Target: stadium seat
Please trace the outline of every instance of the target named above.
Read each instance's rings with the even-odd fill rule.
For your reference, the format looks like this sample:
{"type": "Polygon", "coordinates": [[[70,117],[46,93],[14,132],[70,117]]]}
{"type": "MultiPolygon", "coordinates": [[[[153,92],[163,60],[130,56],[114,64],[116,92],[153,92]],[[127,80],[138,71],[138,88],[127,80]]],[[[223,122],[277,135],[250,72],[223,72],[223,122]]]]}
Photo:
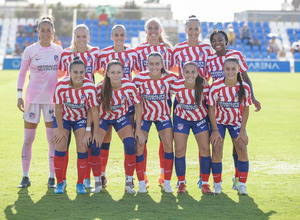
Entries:
{"type": "Polygon", "coordinates": [[[145,30],[144,25],[145,27],[145,20],[139,20],[139,29],[140,31],[144,31],[145,30]]]}
{"type": "Polygon", "coordinates": [[[138,26],[138,21],[135,19],[134,18],[131,22],[132,26],[138,26]]]}
{"type": "Polygon", "coordinates": [[[262,51],[262,58],[264,59],[268,59],[269,57],[268,56],[268,52],[266,51],[262,51]]]}
{"type": "Polygon", "coordinates": [[[244,46],[245,52],[250,51],[251,53],[251,46],[250,45],[246,45],[244,46]]]}
{"type": "Polygon", "coordinates": [[[121,24],[122,26],[123,22],[121,19],[120,19],[116,19],[116,24],[121,24]]]}
{"type": "Polygon", "coordinates": [[[241,44],[237,44],[236,42],[236,50],[240,51],[241,53],[243,50],[243,48],[241,44]]]}
{"type": "Polygon", "coordinates": [[[77,22],[77,24],[83,24],[84,23],[83,19],[78,19],[77,22]]]}
{"type": "Polygon", "coordinates": [[[275,52],[271,52],[270,55],[270,59],[277,59],[277,54],[275,52]]]}
{"type": "Polygon", "coordinates": [[[300,59],[300,53],[299,52],[295,52],[294,55],[294,59],[300,59]]]}
{"type": "Polygon", "coordinates": [[[230,45],[229,44],[228,49],[233,50],[235,50],[235,46],[234,45],[230,45]]]}
{"type": "Polygon", "coordinates": [[[245,52],[246,58],[251,59],[252,57],[252,52],[251,51],[247,51],[245,52]]]}
{"type": "Polygon", "coordinates": [[[254,54],[253,58],[254,56],[254,59],[260,59],[261,57],[260,56],[260,52],[258,51],[254,51],[253,56],[254,54]]]}
{"type": "Polygon", "coordinates": [[[262,45],[260,49],[262,51],[260,52],[267,51],[267,46],[266,45],[262,45]]]}
{"type": "Polygon", "coordinates": [[[252,48],[253,53],[254,52],[259,51],[259,46],[257,45],[253,45],[252,48]]]}

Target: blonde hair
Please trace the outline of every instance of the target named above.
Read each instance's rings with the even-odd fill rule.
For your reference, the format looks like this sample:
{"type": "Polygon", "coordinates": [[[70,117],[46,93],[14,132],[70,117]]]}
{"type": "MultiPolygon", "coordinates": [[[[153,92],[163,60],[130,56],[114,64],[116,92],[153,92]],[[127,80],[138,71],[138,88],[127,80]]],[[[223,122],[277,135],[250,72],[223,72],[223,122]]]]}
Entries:
{"type": "MultiPolygon", "coordinates": [[[[77,50],[75,42],[75,37],[77,30],[82,29],[85,31],[88,37],[90,36],[89,33],[89,28],[84,24],[80,24],[76,26],[73,31],[72,39],[70,48],[74,51],[72,52],[77,52],[77,50]]],[[[90,51],[92,47],[91,46],[87,44],[88,51],[90,51]]]]}
{"type": "MultiPolygon", "coordinates": [[[[52,30],[53,31],[55,31],[54,24],[54,19],[55,21],[54,17],[53,17],[50,15],[44,15],[46,16],[42,16],[39,21],[38,24],[37,29],[38,27],[39,33],[40,31],[41,25],[44,23],[46,23],[50,25],[52,30]]],[[[53,32],[52,37],[51,42],[55,41],[54,40],[54,34],[53,32]]],[[[40,41],[40,36],[38,36],[38,37],[40,41]]]]}
{"type": "MultiPolygon", "coordinates": [[[[165,33],[163,27],[162,29],[162,25],[159,19],[157,18],[150,18],[145,24],[145,32],[148,28],[148,25],[152,22],[154,21],[155,22],[159,25],[161,32],[159,36],[159,41],[164,43],[168,48],[172,48],[173,47],[171,43],[168,39],[168,38],[165,33]]],[[[147,33],[145,41],[148,42],[149,42],[149,38],[147,33]]]]}

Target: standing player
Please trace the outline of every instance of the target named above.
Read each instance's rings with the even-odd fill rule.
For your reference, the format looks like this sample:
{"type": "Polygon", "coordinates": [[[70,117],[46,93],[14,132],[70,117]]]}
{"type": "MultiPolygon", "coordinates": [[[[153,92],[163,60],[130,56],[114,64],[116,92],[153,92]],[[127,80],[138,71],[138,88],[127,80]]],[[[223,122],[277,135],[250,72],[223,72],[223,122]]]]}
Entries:
{"type": "MultiPolygon", "coordinates": [[[[94,75],[93,75],[96,71],[96,64],[99,54],[99,49],[95,47],[90,46],[88,43],[90,39],[89,30],[87,26],[83,24],[81,24],[74,27],[71,45],[69,48],[64,49],[63,53],[62,53],[59,67],[60,75],[65,75],[65,77],[69,77],[69,66],[74,57],[78,56],[84,63],[86,67],[86,77],[94,82],[94,75]]],[[[90,182],[90,177],[91,165],[89,160],[87,172],[84,182],[86,188],[93,188],[90,182]]],[[[66,177],[68,161],[68,149],[67,151],[66,158],[65,162],[66,162],[64,170],[64,179],[66,183],[66,177]]],[[[91,151],[91,148],[89,148],[89,156],[91,151]]]]}
{"type": "MultiPolygon", "coordinates": [[[[210,41],[212,46],[216,52],[208,57],[207,62],[207,68],[209,76],[214,81],[220,78],[225,77],[224,68],[224,62],[227,57],[233,56],[237,58],[239,62],[239,71],[241,72],[242,78],[250,87],[252,100],[256,108],[255,111],[259,111],[261,108],[260,102],[257,100],[255,98],[251,81],[247,73],[248,67],[244,58],[240,51],[232,50],[226,48],[228,42],[228,38],[226,33],[220,30],[214,30],[210,36],[210,41]]],[[[233,189],[238,190],[238,174],[237,165],[238,157],[234,145],[233,148],[233,155],[235,170],[235,174],[233,178],[233,189]]]]}
{"type": "MultiPolygon", "coordinates": [[[[124,163],[126,179],[125,182],[125,191],[128,193],[135,193],[132,182],[134,170],[136,163],[136,159],[135,142],[132,125],[129,112],[129,100],[134,104],[136,112],[136,123],[135,136],[138,143],[145,143],[145,138],[141,130],[141,120],[142,110],[140,102],[140,98],[136,87],[132,81],[123,77],[124,73],[124,67],[121,61],[117,60],[112,60],[107,64],[104,76],[104,80],[97,85],[98,99],[100,102],[100,136],[101,144],[109,126],[113,126],[118,134],[124,145],[125,160],[124,163]]],[[[95,192],[100,192],[102,185],[95,184],[95,192]]]]}
{"type": "Polygon", "coordinates": [[[178,102],[174,111],[173,121],[174,129],[175,153],[175,168],[179,183],[179,185],[177,193],[185,193],[185,181],[186,161],[185,157],[188,137],[191,128],[196,139],[201,157],[201,178],[203,183],[202,188],[202,192],[206,194],[211,192],[208,183],[210,173],[211,163],[209,139],[209,129],[207,117],[208,111],[204,102],[208,99],[209,87],[205,80],[200,76],[197,64],[193,62],[186,62],[183,68],[183,74],[184,78],[174,82],[171,86],[171,92],[175,95],[178,102]]]}
{"type": "Polygon", "coordinates": [[[62,51],[62,47],[53,43],[55,29],[54,28],[54,21],[53,17],[47,16],[41,18],[38,24],[38,31],[39,41],[27,47],[22,56],[21,67],[18,80],[18,101],[17,105],[20,111],[24,112],[23,116],[24,120],[24,140],[22,148],[22,157],[23,177],[22,181],[18,187],[23,188],[30,186],[29,174],[29,170],[31,159],[31,151],[33,142],[35,138],[37,126],[40,120],[41,109],[42,110],[46,128],[46,133],[49,146],[49,165],[50,173],[48,181],[48,188],[54,188],[55,186],[53,158],[54,156],[53,129],[53,118],[54,106],[52,98],[57,80],[57,73],[60,55],[62,51]],[[22,97],[22,93],[28,68],[30,69],[30,78],[25,97],[25,106],[22,97]]]}
{"type": "MultiPolygon", "coordinates": [[[[142,45],[137,46],[135,50],[137,51],[139,57],[140,67],[140,71],[144,71],[148,70],[147,63],[147,59],[148,55],[152,52],[158,52],[162,55],[164,62],[166,70],[171,70],[173,65],[171,62],[172,48],[173,47],[169,41],[168,41],[163,29],[160,21],[156,18],[151,18],[146,22],[145,27],[146,36],[145,43],[141,44],[142,45]]],[[[163,188],[164,180],[164,170],[163,161],[164,153],[163,146],[161,140],[159,149],[160,167],[160,176],[158,182],[163,188]]],[[[145,159],[145,180],[147,188],[149,187],[149,182],[146,174],[147,154],[147,146],[145,145],[144,153],[145,159]]],[[[171,98],[170,96],[168,102],[171,107],[172,101],[171,103],[171,98]]]]}
{"type": "MultiPolygon", "coordinates": [[[[85,138],[90,139],[90,128],[86,129],[87,111],[90,106],[93,121],[95,125],[94,130],[94,139],[99,148],[100,147],[98,139],[99,133],[98,125],[99,119],[97,96],[96,87],[92,81],[84,77],[86,73],[86,65],[76,56],[69,66],[70,76],[65,78],[58,82],[55,91],[53,100],[55,103],[55,116],[53,125],[54,131],[55,154],[54,158],[55,172],[57,180],[57,186],[54,192],[60,194],[64,192],[65,184],[63,180],[64,174],[64,168],[68,142],[68,138],[72,128],[75,136],[77,149],[77,157],[78,155],[77,163],[78,179],[76,187],[78,193],[87,193],[83,183],[83,182],[88,164],[88,150],[84,143],[86,143],[85,138]]],[[[96,163],[98,158],[100,161],[100,155],[95,161],[92,161],[93,170],[98,170],[99,175],[101,170],[100,163],[96,163]]]]}
{"type": "MultiPolygon", "coordinates": [[[[118,59],[123,64],[124,68],[124,73],[123,77],[124,77],[131,81],[133,76],[131,75],[132,71],[139,71],[139,65],[137,52],[135,50],[124,45],[125,41],[127,37],[125,27],[122,25],[115,25],[112,29],[111,34],[111,38],[114,42],[114,45],[108,47],[101,50],[97,63],[97,69],[101,72],[105,71],[109,62],[113,59],[118,59]]],[[[112,126],[109,126],[102,144],[101,149],[101,169],[102,188],[106,187],[107,180],[105,172],[106,172],[106,167],[109,155],[109,151],[111,138],[112,134],[112,126]]],[[[134,119],[134,106],[129,99],[130,104],[129,109],[129,114],[133,125],[134,119]]]]}
{"type": "MultiPolygon", "coordinates": [[[[170,107],[167,102],[171,84],[177,79],[176,75],[168,73],[164,67],[163,59],[161,54],[157,52],[153,52],[148,55],[147,67],[150,70],[142,72],[134,77],[133,81],[139,89],[142,99],[143,112],[142,115],[142,129],[146,138],[148,135],[152,122],[155,122],[156,128],[163,143],[164,153],[164,169],[165,173],[164,178],[164,191],[171,194],[173,191],[170,184],[172,174],[174,153],[173,155],[173,135],[170,111],[170,107]]],[[[138,192],[143,193],[147,192],[144,175],[144,168],[145,164],[144,157],[144,144],[137,143],[137,151],[136,168],[139,181],[139,188],[138,192]]]]}
{"type": "Polygon", "coordinates": [[[207,103],[209,106],[209,116],[211,124],[211,135],[210,139],[212,144],[212,170],[214,181],[215,194],[220,194],[222,191],[221,185],[222,177],[222,161],[223,145],[225,136],[226,128],[229,132],[237,152],[238,156],[238,160],[237,164],[239,184],[238,193],[244,195],[248,194],[245,185],[247,178],[249,166],[247,151],[248,138],[246,132],[246,126],[249,114],[249,105],[251,105],[251,90],[247,83],[242,81],[241,73],[239,71],[239,60],[234,57],[227,57],[224,62],[224,66],[225,78],[221,78],[213,82],[209,94],[209,98],[207,103]]]}
{"type": "MultiPolygon", "coordinates": [[[[174,48],[172,54],[172,62],[179,67],[178,68],[179,78],[183,78],[183,67],[186,62],[191,61],[195,62],[198,66],[199,71],[200,75],[205,79],[207,79],[207,75],[206,64],[208,56],[211,54],[211,47],[207,44],[205,44],[199,41],[199,36],[201,32],[200,22],[195,15],[191,15],[186,22],[186,26],[185,31],[187,35],[187,41],[177,44],[174,48]]],[[[200,172],[200,177],[198,183],[199,188],[203,187],[202,186],[201,175],[201,169],[200,172]]],[[[177,101],[175,98],[174,104],[174,108],[176,107],[177,101]]],[[[199,161],[201,157],[199,153],[199,161]]]]}

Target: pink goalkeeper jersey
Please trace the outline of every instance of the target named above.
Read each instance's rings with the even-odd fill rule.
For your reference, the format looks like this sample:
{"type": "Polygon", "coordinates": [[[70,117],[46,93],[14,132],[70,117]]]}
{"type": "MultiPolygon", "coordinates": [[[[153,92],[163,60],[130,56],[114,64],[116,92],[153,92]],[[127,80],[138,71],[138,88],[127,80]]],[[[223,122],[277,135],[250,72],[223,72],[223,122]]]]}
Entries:
{"type": "Polygon", "coordinates": [[[28,85],[26,91],[25,96],[25,100],[27,103],[42,104],[54,104],[52,99],[57,81],[57,73],[60,57],[62,51],[62,47],[58,45],[53,43],[48,47],[42,47],[39,42],[37,42],[25,48],[24,52],[22,56],[22,60],[21,67],[18,80],[18,89],[23,89],[26,77],[27,70],[30,69],[30,76],[28,85]]]}
{"type": "Polygon", "coordinates": [[[86,119],[87,115],[88,107],[93,107],[98,106],[97,97],[97,93],[96,88],[93,82],[85,77],[82,87],[79,89],[75,89],[70,86],[70,78],[68,77],[58,81],[53,98],[53,102],[56,104],[62,104],[63,110],[62,114],[64,120],[71,121],[77,121],[81,119],[86,119]]]}
{"type": "Polygon", "coordinates": [[[214,82],[217,79],[225,77],[224,68],[224,62],[227,57],[231,57],[232,56],[237,58],[239,62],[240,70],[242,73],[248,70],[248,67],[245,60],[243,56],[240,51],[234,50],[227,50],[226,55],[218,57],[216,53],[213,54],[208,56],[206,65],[208,72],[210,78],[211,76],[214,82]]]}
{"type": "Polygon", "coordinates": [[[248,106],[252,104],[250,88],[244,81],[243,85],[245,89],[245,96],[241,104],[238,101],[238,93],[240,84],[238,82],[236,86],[230,87],[226,86],[224,82],[225,77],[214,81],[211,86],[209,94],[209,98],[207,104],[211,106],[216,106],[215,114],[217,123],[225,125],[237,126],[241,126],[242,114],[242,106],[248,106]]]}
{"type": "Polygon", "coordinates": [[[211,49],[210,45],[199,42],[199,43],[200,44],[195,47],[190,47],[186,41],[185,42],[177,44],[173,49],[172,56],[172,61],[174,65],[178,65],[179,78],[183,78],[183,67],[186,62],[191,61],[195,62],[198,66],[199,72],[201,76],[205,79],[207,79],[207,77],[206,62],[208,57],[211,53],[212,49],[211,49]]]}
{"type": "Polygon", "coordinates": [[[59,66],[59,70],[66,72],[64,77],[68,77],[70,73],[69,72],[69,66],[72,61],[75,58],[73,57],[79,56],[81,60],[85,63],[86,67],[86,75],[85,77],[93,81],[93,76],[92,76],[96,70],[96,64],[99,54],[99,49],[95,47],[94,47],[89,50],[90,51],[80,52],[76,52],[75,54],[71,48],[66,48],[61,55],[60,65],[59,66]]]}
{"type": "Polygon", "coordinates": [[[119,90],[113,91],[112,92],[112,98],[110,104],[110,112],[106,112],[101,102],[100,95],[101,97],[102,83],[104,82],[100,82],[97,86],[97,88],[98,100],[100,104],[99,109],[100,118],[108,120],[115,120],[123,116],[128,113],[129,107],[129,101],[135,104],[141,103],[140,102],[140,97],[138,93],[137,89],[135,85],[132,81],[125,78],[122,78],[122,86],[119,90]]]}
{"type": "Polygon", "coordinates": [[[112,60],[117,58],[121,61],[124,66],[124,77],[128,79],[132,80],[132,76],[131,74],[133,70],[139,71],[139,64],[137,52],[135,50],[125,46],[125,50],[122,52],[116,52],[113,47],[114,46],[110,46],[101,50],[100,53],[99,57],[97,61],[97,69],[102,69],[100,68],[106,69],[108,62],[112,60]]]}
{"type": "Polygon", "coordinates": [[[185,80],[186,79],[180,79],[176,81],[171,85],[171,91],[176,97],[178,101],[178,105],[176,105],[176,107],[174,111],[174,114],[179,117],[188,121],[199,121],[206,117],[208,111],[205,105],[205,100],[209,99],[208,98],[209,91],[209,87],[207,86],[203,88],[203,91],[201,97],[200,104],[198,107],[195,103],[195,90],[186,88],[184,84],[185,80]]]}
{"type": "Polygon", "coordinates": [[[147,59],[148,55],[152,52],[159,52],[162,56],[164,60],[166,69],[170,69],[173,65],[171,61],[172,50],[166,46],[163,42],[159,43],[161,44],[157,46],[150,45],[147,41],[147,43],[144,43],[136,47],[135,51],[136,50],[138,54],[140,65],[140,72],[145,71],[148,69],[146,65],[147,63],[147,59]]]}
{"type": "Polygon", "coordinates": [[[168,94],[170,91],[171,84],[176,80],[177,80],[177,76],[173,73],[169,74],[162,74],[161,78],[157,80],[153,80],[150,78],[149,71],[145,71],[140,73],[134,77],[133,81],[138,88],[141,95],[143,112],[142,113],[142,119],[149,121],[162,121],[169,120],[171,117],[170,112],[170,108],[167,102],[168,94]]]}

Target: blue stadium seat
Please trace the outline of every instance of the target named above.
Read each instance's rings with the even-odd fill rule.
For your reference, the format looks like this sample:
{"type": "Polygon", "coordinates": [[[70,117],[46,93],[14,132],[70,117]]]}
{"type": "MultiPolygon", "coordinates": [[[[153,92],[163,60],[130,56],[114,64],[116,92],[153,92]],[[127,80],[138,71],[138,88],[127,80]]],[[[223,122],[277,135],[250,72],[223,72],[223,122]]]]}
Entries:
{"type": "Polygon", "coordinates": [[[232,21],[232,24],[234,28],[237,27],[238,29],[238,24],[235,20],[233,23],[232,21]]]}
{"type": "Polygon", "coordinates": [[[246,45],[247,45],[248,41],[250,40],[247,39],[243,39],[243,44],[246,45]]]}
{"type": "Polygon", "coordinates": [[[209,22],[208,25],[208,26],[212,31],[214,28],[214,22],[209,22]]]}
{"type": "Polygon", "coordinates": [[[262,58],[264,59],[268,59],[269,57],[268,56],[268,52],[266,51],[262,51],[262,58]]]}
{"type": "Polygon", "coordinates": [[[83,24],[84,23],[83,19],[77,19],[77,24],[83,24]]]}
{"type": "Polygon", "coordinates": [[[269,23],[267,22],[263,22],[263,25],[264,29],[267,28],[269,28],[269,23]]]}
{"type": "Polygon", "coordinates": [[[242,45],[242,43],[241,39],[237,38],[235,41],[236,44],[238,44],[242,45]]]}
{"type": "Polygon", "coordinates": [[[99,20],[97,19],[93,19],[92,24],[93,28],[94,26],[98,26],[98,24],[99,20]]]}
{"type": "Polygon", "coordinates": [[[262,45],[260,49],[262,51],[260,52],[266,51],[267,53],[267,46],[266,45],[262,45]]]}
{"type": "Polygon", "coordinates": [[[245,45],[244,50],[245,48],[245,52],[250,51],[251,53],[251,46],[249,45],[245,45]]]}
{"type": "Polygon", "coordinates": [[[38,42],[38,36],[34,36],[36,37],[33,37],[33,42],[38,42]]]}
{"type": "Polygon", "coordinates": [[[201,32],[203,33],[202,34],[203,38],[205,38],[208,33],[208,31],[206,30],[201,32]]]}
{"type": "Polygon", "coordinates": [[[253,22],[249,21],[248,23],[248,27],[251,28],[255,29],[254,28],[254,26],[253,22]]]}
{"type": "Polygon", "coordinates": [[[277,54],[275,52],[271,52],[270,55],[270,59],[277,59],[277,54]]]}
{"type": "Polygon", "coordinates": [[[260,56],[260,52],[258,51],[254,51],[253,56],[254,54],[254,59],[260,59],[261,57],[260,56]]]}
{"type": "Polygon", "coordinates": [[[223,25],[221,22],[219,22],[216,24],[216,28],[219,30],[224,30],[223,25]]]}
{"type": "Polygon", "coordinates": [[[236,42],[236,50],[240,51],[241,53],[243,50],[243,48],[241,44],[237,44],[236,42]]]}
{"type": "Polygon", "coordinates": [[[294,35],[294,29],[290,28],[288,28],[287,31],[288,35],[294,35]]]}
{"type": "Polygon", "coordinates": [[[260,51],[260,50],[258,45],[254,45],[253,44],[252,49],[253,52],[260,51]]]}
{"type": "Polygon", "coordinates": [[[138,25],[138,21],[135,19],[134,18],[131,22],[132,26],[137,26],[138,25]]]}
{"type": "Polygon", "coordinates": [[[260,28],[262,27],[260,22],[255,22],[255,26],[257,28],[255,29],[260,28]]]}
{"type": "Polygon", "coordinates": [[[140,30],[144,30],[145,22],[145,20],[139,20],[139,25],[138,23],[140,30]]]}
{"type": "Polygon", "coordinates": [[[239,27],[240,29],[244,27],[243,26],[245,22],[244,23],[243,21],[239,23],[239,27]]]}
{"type": "Polygon", "coordinates": [[[265,34],[269,34],[270,32],[270,28],[268,28],[264,27],[264,32],[265,34]]]}
{"type": "Polygon", "coordinates": [[[300,29],[295,29],[295,34],[300,34],[300,29]]]}
{"type": "Polygon", "coordinates": [[[246,58],[251,59],[252,57],[252,52],[251,51],[247,51],[245,52],[246,58]]]}
{"type": "Polygon", "coordinates": [[[300,59],[300,53],[299,52],[295,52],[294,55],[294,59],[300,59]]]}
{"type": "Polygon", "coordinates": [[[228,49],[233,50],[235,50],[235,46],[233,45],[228,45],[228,49]]]}
{"type": "Polygon", "coordinates": [[[123,24],[123,21],[120,19],[116,19],[116,24],[123,24]]]}
{"type": "Polygon", "coordinates": [[[130,26],[130,20],[128,19],[124,19],[123,24],[125,26],[130,26]]]}

